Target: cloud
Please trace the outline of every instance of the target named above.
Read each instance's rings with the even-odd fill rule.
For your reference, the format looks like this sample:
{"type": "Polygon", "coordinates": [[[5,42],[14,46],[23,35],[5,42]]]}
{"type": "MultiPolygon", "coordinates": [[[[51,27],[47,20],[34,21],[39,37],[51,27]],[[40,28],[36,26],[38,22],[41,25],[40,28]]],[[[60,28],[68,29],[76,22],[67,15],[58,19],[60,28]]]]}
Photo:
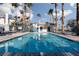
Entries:
{"type": "Polygon", "coordinates": [[[44,16],[48,16],[48,14],[46,13],[44,13],[44,16]]]}
{"type": "Polygon", "coordinates": [[[72,13],[72,10],[65,10],[64,13],[65,16],[67,16],[72,13]]]}
{"type": "Polygon", "coordinates": [[[30,20],[33,20],[31,19],[35,16],[34,15],[31,11],[30,16],[30,20]]]}
{"type": "Polygon", "coordinates": [[[76,3],[70,3],[70,6],[74,8],[76,8],[76,3]]]}
{"type": "MultiPolygon", "coordinates": [[[[72,10],[64,10],[64,16],[67,16],[72,13],[72,10]]],[[[58,17],[60,17],[62,16],[62,11],[60,10],[58,10],[58,15],[57,13],[58,17]]],[[[55,12],[53,14],[55,17],[55,12]]]]}
{"type": "Polygon", "coordinates": [[[6,14],[7,13],[11,15],[15,15],[16,14],[12,13],[12,9],[14,12],[15,8],[13,7],[12,6],[10,3],[5,3],[1,5],[0,6],[0,14],[3,13],[1,14],[6,14]]]}
{"type": "Polygon", "coordinates": [[[9,3],[5,3],[1,5],[0,6],[0,13],[5,13],[3,14],[7,13],[13,16],[17,16],[16,15],[20,16],[21,14],[20,15],[20,10],[23,8],[20,7],[16,8],[14,7],[9,3]],[[12,12],[13,11],[15,12],[12,12]]]}

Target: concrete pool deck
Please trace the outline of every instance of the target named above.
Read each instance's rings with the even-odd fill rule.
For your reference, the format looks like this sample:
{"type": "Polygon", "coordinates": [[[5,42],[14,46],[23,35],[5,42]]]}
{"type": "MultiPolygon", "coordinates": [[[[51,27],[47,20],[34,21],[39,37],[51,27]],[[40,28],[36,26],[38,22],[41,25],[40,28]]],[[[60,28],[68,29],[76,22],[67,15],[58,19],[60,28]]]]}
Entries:
{"type": "Polygon", "coordinates": [[[79,42],[79,36],[75,36],[66,34],[67,35],[61,34],[53,33],[51,34],[55,34],[59,36],[67,38],[71,40],[79,42]]]}
{"type": "MultiPolygon", "coordinates": [[[[10,35],[11,34],[8,35],[0,36],[0,42],[2,42],[10,39],[16,37],[26,34],[30,33],[28,32],[16,32],[18,33],[14,33],[10,35]]],[[[60,36],[71,39],[71,40],[78,41],[79,43],[79,36],[66,35],[54,33],[51,34],[55,34],[59,36],[60,36]]],[[[51,32],[50,31],[50,33],[51,33],[51,32]]]]}
{"type": "Polygon", "coordinates": [[[2,36],[0,36],[0,42],[6,41],[11,39],[12,38],[13,38],[26,34],[30,33],[28,32],[16,32],[18,33],[14,33],[7,35],[9,34],[2,36]]]}

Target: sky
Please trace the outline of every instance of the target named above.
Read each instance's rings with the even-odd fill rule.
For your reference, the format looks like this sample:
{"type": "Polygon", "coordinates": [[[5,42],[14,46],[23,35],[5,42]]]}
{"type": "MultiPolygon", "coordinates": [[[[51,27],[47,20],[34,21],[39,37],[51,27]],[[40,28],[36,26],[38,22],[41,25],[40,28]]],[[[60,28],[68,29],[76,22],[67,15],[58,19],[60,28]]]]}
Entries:
{"type": "MultiPolygon", "coordinates": [[[[48,12],[50,8],[53,9],[54,9],[54,10],[53,14],[55,18],[55,7],[54,8],[55,5],[54,4],[46,3],[32,3],[32,7],[31,10],[32,8],[31,21],[34,22],[38,22],[38,19],[37,14],[40,13],[41,15],[41,20],[39,21],[44,22],[49,22],[50,20],[50,16],[49,18],[48,12]]],[[[76,5],[77,4],[73,3],[68,4],[70,3],[65,3],[64,6],[64,12],[65,20],[64,18],[65,25],[65,27],[68,21],[68,20],[72,19],[70,20],[75,19],[76,19],[76,5]]],[[[11,15],[16,15],[16,12],[17,12],[19,16],[20,14],[19,13],[19,9],[18,11],[14,12],[15,10],[15,8],[11,6],[11,4],[6,3],[8,4],[1,4],[0,2],[0,9],[1,7],[0,12],[0,16],[4,13],[13,14],[11,15]],[[13,12],[13,10],[14,10],[14,11],[13,12]]],[[[60,9],[62,9],[61,5],[62,7],[61,3],[58,3],[58,24],[60,28],[61,26],[61,20],[60,19],[62,15],[62,10],[60,9]]],[[[16,9],[17,10],[19,7],[16,9]]],[[[22,9],[21,7],[20,9],[22,9]]]]}
{"type": "MultiPolygon", "coordinates": [[[[33,17],[32,18],[32,22],[38,22],[38,19],[37,14],[40,13],[41,15],[41,22],[49,22],[50,20],[50,16],[49,18],[48,12],[50,8],[55,9],[54,5],[55,6],[53,3],[52,5],[49,3],[33,3],[32,6],[32,13],[33,17]]],[[[64,12],[65,20],[64,18],[65,25],[66,27],[66,25],[68,21],[68,20],[72,19],[76,19],[76,4],[74,3],[65,3],[64,6],[64,12]]],[[[58,22],[61,27],[61,20],[60,19],[62,15],[62,14],[61,8],[62,9],[61,5],[62,7],[61,3],[58,3],[58,22]]],[[[53,14],[55,18],[55,11],[53,14]]]]}

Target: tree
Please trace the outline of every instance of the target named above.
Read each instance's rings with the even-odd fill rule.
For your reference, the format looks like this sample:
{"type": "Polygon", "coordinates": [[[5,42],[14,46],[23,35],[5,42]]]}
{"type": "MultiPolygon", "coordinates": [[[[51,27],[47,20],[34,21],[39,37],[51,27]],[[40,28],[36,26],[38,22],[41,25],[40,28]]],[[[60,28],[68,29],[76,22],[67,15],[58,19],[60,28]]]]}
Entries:
{"type": "Polygon", "coordinates": [[[64,3],[62,3],[62,33],[64,33],[64,3]]]}
{"type": "Polygon", "coordinates": [[[55,32],[55,25],[53,15],[53,9],[49,9],[48,15],[50,16],[50,30],[51,32],[55,32]]]}
{"type": "Polygon", "coordinates": [[[29,8],[32,8],[30,7],[34,4],[30,3],[26,3],[29,8]]]}
{"type": "Polygon", "coordinates": [[[49,9],[48,14],[50,17],[50,22],[52,22],[53,16],[53,9],[49,9]]]}
{"type": "Polygon", "coordinates": [[[58,32],[58,23],[57,12],[57,3],[55,3],[55,7],[56,19],[55,17],[56,23],[56,32],[58,32]]]}
{"type": "Polygon", "coordinates": [[[24,3],[23,6],[23,15],[22,13],[23,17],[23,31],[30,31],[30,19],[29,21],[30,17],[30,11],[31,13],[30,9],[31,10],[32,3],[24,3]],[[28,17],[26,14],[27,12],[29,15],[28,17]]]}
{"type": "Polygon", "coordinates": [[[25,33],[26,29],[26,4],[23,4],[23,10],[21,11],[22,17],[22,29],[25,33]]]}
{"type": "Polygon", "coordinates": [[[76,33],[76,28],[75,30],[76,26],[76,19],[71,19],[69,20],[68,20],[67,24],[66,28],[67,26],[68,31],[72,31],[72,32],[76,33]]]}
{"type": "MultiPolygon", "coordinates": [[[[14,17],[15,22],[14,20],[14,26],[13,24],[14,28],[14,31],[17,31],[17,27],[16,23],[17,19],[17,16],[14,17]]],[[[12,3],[12,7],[13,5],[16,9],[18,6],[18,4],[16,3],[12,3]]]]}
{"type": "Polygon", "coordinates": [[[76,34],[79,35],[79,3],[76,4],[77,8],[76,11],[77,9],[77,14],[76,12],[77,16],[76,18],[78,19],[76,19],[77,25],[77,30],[76,34]]]}
{"type": "Polygon", "coordinates": [[[18,7],[18,4],[17,3],[12,3],[12,6],[16,7],[14,8],[18,7]]]}

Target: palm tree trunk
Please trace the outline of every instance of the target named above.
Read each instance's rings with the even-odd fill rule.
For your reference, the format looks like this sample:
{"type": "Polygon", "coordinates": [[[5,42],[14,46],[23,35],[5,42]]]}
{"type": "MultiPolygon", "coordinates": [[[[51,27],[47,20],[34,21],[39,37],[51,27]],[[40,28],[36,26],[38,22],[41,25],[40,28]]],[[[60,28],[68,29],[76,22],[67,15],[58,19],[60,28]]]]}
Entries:
{"type": "Polygon", "coordinates": [[[62,3],[62,33],[64,33],[64,3],[62,3]]]}
{"type": "Polygon", "coordinates": [[[26,4],[23,4],[24,9],[23,12],[23,30],[24,32],[27,31],[27,26],[26,17],[27,19],[26,14],[26,4]]]}
{"type": "Polygon", "coordinates": [[[58,23],[57,12],[57,3],[55,3],[55,7],[56,19],[55,17],[56,23],[56,32],[58,32],[58,23]]]}
{"type": "Polygon", "coordinates": [[[16,18],[13,24],[14,28],[14,32],[16,32],[17,31],[16,26],[16,18]]]}
{"type": "MultiPolygon", "coordinates": [[[[13,27],[14,25],[14,31],[16,32],[17,31],[17,27],[16,23],[17,19],[17,16],[15,16],[15,19],[13,27]]],[[[12,7],[13,5],[16,9],[18,7],[17,3],[12,3],[12,7]]]]}
{"type": "Polygon", "coordinates": [[[27,31],[27,29],[26,22],[27,24],[26,20],[25,11],[23,11],[23,19],[22,23],[23,21],[22,27],[23,25],[23,32],[27,31]]]}
{"type": "Polygon", "coordinates": [[[77,16],[77,21],[76,19],[77,23],[77,32],[76,32],[78,36],[79,34],[79,3],[77,3],[77,14],[76,12],[77,16]]]}

